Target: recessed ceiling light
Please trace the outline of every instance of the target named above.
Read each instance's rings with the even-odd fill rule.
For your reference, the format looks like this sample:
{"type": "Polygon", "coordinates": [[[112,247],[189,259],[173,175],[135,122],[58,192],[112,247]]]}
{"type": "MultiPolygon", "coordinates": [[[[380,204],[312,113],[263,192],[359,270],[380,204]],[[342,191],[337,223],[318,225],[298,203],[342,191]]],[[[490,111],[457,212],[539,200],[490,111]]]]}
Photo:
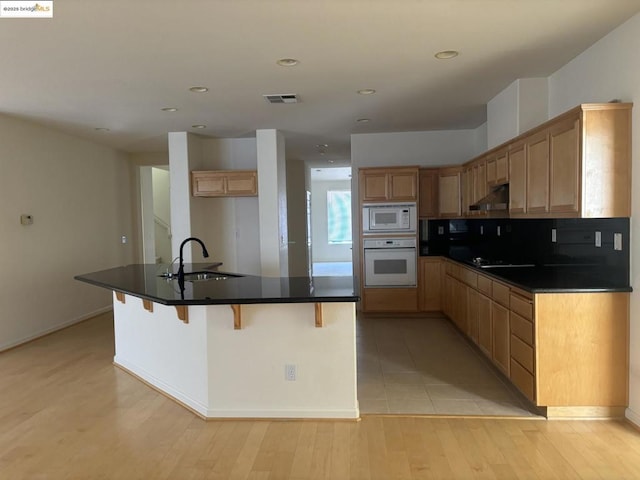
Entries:
{"type": "Polygon", "coordinates": [[[329,145],[327,144],[317,144],[316,147],[320,149],[328,148],[329,145]]]}
{"type": "Polygon", "coordinates": [[[205,125],[199,124],[195,124],[197,125],[192,125],[192,128],[199,129],[204,129],[208,127],[205,125]]]}
{"type": "Polygon", "coordinates": [[[96,127],[95,129],[96,131],[107,132],[111,130],[109,128],[101,127],[96,127]]]}
{"type": "Polygon", "coordinates": [[[361,89],[356,92],[359,94],[364,95],[368,95],[375,94],[377,90],[368,88],[366,89],[361,89]]]}
{"type": "Polygon", "coordinates": [[[360,118],[356,120],[356,122],[361,123],[367,123],[371,120],[368,118],[360,118]]]}
{"type": "Polygon", "coordinates": [[[178,108],[172,107],[165,107],[160,110],[167,112],[174,112],[178,111],[178,108]]]}
{"type": "Polygon", "coordinates": [[[436,52],[435,57],[438,59],[451,59],[458,56],[460,52],[453,50],[446,50],[444,51],[436,52]]]}
{"type": "Polygon", "coordinates": [[[284,58],[277,60],[277,62],[276,62],[278,65],[288,67],[295,66],[300,62],[296,59],[290,58],[284,58]]]}
{"type": "Polygon", "coordinates": [[[328,160],[328,163],[332,164],[333,162],[334,164],[334,160],[328,160]]]}
{"type": "Polygon", "coordinates": [[[199,93],[204,93],[208,92],[209,89],[207,87],[197,86],[193,86],[195,87],[191,87],[188,89],[192,92],[199,93]]]}

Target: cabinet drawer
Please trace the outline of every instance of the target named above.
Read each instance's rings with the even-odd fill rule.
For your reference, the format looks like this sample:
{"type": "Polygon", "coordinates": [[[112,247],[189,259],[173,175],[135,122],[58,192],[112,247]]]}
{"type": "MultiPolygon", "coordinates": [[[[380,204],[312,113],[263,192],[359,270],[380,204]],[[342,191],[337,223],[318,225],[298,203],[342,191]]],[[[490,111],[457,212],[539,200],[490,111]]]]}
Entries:
{"type": "Polygon", "coordinates": [[[511,341],[510,350],[511,358],[514,359],[527,369],[530,373],[534,371],[534,355],[533,348],[525,343],[517,337],[515,335],[511,335],[511,341]]]}
{"type": "Polygon", "coordinates": [[[515,360],[511,359],[510,379],[519,390],[530,400],[535,403],[535,380],[533,375],[525,369],[517,362],[515,360]]]}
{"type": "Polygon", "coordinates": [[[487,296],[491,296],[492,292],[492,280],[487,277],[480,275],[478,275],[477,282],[477,287],[479,291],[487,295],[487,296]]]}
{"type": "Polygon", "coordinates": [[[461,280],[468,285],[475,289],[477,288],[477,281],[478,277],[477,273],[476,273],[471,270],[466,268],[462,268],[461,271],[461,280]]]}
{"type": "Polygon", "coordinates": [[[534,340],[533,325],[531,322],[517,314],[512,311],[510,314],[510,323],[511,333],[519,338],[532,347],[534,344],[534,340]]]}
{"type": "Polygon", "coordinates": [[[509,295],[510,291],[509,287],[494,281],[492,281],[492,298],[497,302],[509,308],[509,295]]]}
{"type": "Polygon", "coordinates": [[[510,297],[510,309],[518,314],[523,317],[530,320],[533,318],[533,307],[532,303],[525,299],[519,296],[512,293],[510,297]]]}

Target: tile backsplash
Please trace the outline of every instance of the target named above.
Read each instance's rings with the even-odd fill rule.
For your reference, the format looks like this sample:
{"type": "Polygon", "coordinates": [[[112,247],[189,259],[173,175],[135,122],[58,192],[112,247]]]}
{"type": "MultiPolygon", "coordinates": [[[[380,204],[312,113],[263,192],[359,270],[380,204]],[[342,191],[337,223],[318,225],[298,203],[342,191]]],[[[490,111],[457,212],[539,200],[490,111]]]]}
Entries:
{"type": "Polygon", "coordinates": [[[532,263],[538,265],[588,265],[596,267],[605,275],[611,275],[618,279],[629,279],[629,256],[630,222],[628,218],[612,218],[608,219],[483,219],[421,220],[421,254],[446,254],[465,260],[469,260],[475,257],[518,263],[532,263]],[[615,246],[614,237],[617,233],[622,242],[615,246]]]}

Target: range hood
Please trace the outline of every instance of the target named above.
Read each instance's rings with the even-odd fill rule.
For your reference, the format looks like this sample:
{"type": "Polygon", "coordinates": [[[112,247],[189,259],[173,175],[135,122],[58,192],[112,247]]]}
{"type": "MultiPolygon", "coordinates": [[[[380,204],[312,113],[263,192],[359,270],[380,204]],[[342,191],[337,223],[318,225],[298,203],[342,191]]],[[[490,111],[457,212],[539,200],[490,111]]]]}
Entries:
{"type": "Polygon", "coordinates": [[[507,211],[509,202],[509,184],[504,184],[494,188],[488,195],[487,195],[469,207],[470,210],[475,211],[507,211]]]}

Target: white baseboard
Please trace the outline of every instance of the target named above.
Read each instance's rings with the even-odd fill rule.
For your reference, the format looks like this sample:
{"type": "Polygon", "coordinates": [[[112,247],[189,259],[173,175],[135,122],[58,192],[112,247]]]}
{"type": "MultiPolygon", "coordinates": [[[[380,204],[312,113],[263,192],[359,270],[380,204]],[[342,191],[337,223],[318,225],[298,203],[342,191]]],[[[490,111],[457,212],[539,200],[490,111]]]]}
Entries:
{"type": "Polygon", "coordinates": [[[625,418],[632,423],[637,427],[640,428],[640,415],[629,408],[626,408],[625,413],[625,418]]]}
{"type": "Polygon", "coordinates": [[[59,324],[56,325],[19,339],[0,345],[0,353],[4,351],[21,345],[45,336],[70,326],[88,319],[108,312],[112,310],[112,305],[104,307],[59,324]]]}
{"type": "Polygon", "coordinates": [[[192,410],[199,415],[203,417],[207,417],[207,405],[204,404],[192,398],[151,374],[133,363],[121,358],[116,355],[114,358],[114,364],[146,383],[154,389],[192,410]]]}

